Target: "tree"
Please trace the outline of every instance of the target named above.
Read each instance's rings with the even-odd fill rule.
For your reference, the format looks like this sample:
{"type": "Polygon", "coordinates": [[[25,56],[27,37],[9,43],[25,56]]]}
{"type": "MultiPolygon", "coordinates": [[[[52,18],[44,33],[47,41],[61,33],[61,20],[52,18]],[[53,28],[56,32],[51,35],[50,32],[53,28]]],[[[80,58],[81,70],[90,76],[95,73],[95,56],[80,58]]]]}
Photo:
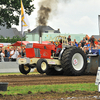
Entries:
{"type": "Polygon", "coordinates": [[[5,41],[6,43],[10,43],[10,37],[6,37],[5,41]]]}
{"type": "Polygon", "coordinates": [[[0,42],[5,42],[5,38],[1,35],[0,36],[0,42]]]}
{"type": "MultiPolygon", "coordinates": [[[[0,0],[0,25],[3,26],[7,25],[7,28],[10,28],[13,24],[18,25],[19,25],[19,17],[21,14],[21,8],[20,10],[21,6],[21,0],[0,0]]],[[[30,13],[33,12],[34,8],[34,4],[30,3],[34,0],[22,0],[25,10],[25,11],[28,15],[32,14],[30,13]]]]}

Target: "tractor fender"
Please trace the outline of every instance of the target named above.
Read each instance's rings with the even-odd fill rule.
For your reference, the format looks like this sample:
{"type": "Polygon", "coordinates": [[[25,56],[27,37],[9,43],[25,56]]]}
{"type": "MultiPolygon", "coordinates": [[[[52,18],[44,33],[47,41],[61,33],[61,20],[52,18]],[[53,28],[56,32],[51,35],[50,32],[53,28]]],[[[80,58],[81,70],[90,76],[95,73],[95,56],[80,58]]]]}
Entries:
{"type": "MultiPolygon", "coordinates": [[[[59,55],[58,59],[61,60],[61,57],[62,55],[66,48],[67,49],[68,49],[72,47],[73,46],[66,46],[68,47],[64,47],[61,51],[59,55]]],[[[75,47],[74,45],[73,47],[75,47]]]]}
{"type": "Polygon", "coordinates": [[[58,60],[59,59],[60,61],[61,59],[62,54],[66,48],[63,48],[60,53],[59,56],[58,60]]]}

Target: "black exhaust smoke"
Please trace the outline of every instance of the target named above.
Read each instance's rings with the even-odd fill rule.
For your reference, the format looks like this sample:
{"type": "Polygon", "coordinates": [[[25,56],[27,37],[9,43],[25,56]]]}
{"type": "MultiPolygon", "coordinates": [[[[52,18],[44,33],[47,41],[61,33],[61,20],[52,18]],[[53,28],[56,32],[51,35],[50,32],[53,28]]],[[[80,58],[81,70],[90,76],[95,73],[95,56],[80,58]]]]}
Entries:
{"type": "MultiPolygon", "coordinates": [[[[42,30],[43,26],[47,26],[47,25],[49,18],[55,15],[56,15],[57,9],[57,5],[60,0],[47,0],[40,0],[39,5],[40,9],[39,7],[37,19],[37,25],[39,25],[39,35],[41,38],[41,39],[38,40],[42,43],[42,30]],[[41,28],[41,26],[42,26],[42,27],[41,28]]],[[[69,0],[61,0],[62,1],[66,2],[67,1],[69,0]]]]}
{"type": "Polygon", "coordinates": [[[49,14],[51,11],[51,9],[47,7],[44,7],[43,5],[39,8],[41,9],[37,12],[39,13],[38,18],[38,24],[41,26],[46,26],[47,22],[47,21],[49,18],[49,14]]]}

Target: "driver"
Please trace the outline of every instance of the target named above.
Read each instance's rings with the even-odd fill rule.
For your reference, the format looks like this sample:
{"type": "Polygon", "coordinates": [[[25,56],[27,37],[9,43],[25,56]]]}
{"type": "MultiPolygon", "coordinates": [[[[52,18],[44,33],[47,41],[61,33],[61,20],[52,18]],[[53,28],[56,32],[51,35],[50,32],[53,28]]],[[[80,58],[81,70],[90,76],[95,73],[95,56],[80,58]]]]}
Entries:
{"type": "Polygon", "coordinates": [[[59,53],[62,49],[62,39],[60,39],[59,42],[59,44],[56,48],[56,55],[60,54],[59,53]]]}

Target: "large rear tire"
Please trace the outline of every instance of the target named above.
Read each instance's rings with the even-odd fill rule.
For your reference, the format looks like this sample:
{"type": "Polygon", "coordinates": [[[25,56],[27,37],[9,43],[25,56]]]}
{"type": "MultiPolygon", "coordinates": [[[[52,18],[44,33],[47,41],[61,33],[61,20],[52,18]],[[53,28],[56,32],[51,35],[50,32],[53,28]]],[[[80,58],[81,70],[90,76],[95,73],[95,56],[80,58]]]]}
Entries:
{"type": "Polygon", "coordinates": [[[67,75],[77,75],[75,76],[81,75],[85,72],[87,65],[87,61],[86,56],[82,49],[76,47],[72,47],[68,49],[67,49],[63,52],[61,61],[61,65],[64,71],[64,74],[67,75]]]}
{"type": "Polygon", "coordinates": [[[21,64],[23,65],[19,65],[19,69],[21,73],[26,75],[27,74],[30,72],[31,68],[28,66],[21,64]]]}
{"type": "Polygon", "coordinates": [[[42,74],[45,73],[48,68],[48,64],[46,60],[44,59],[39,59],[37,62],[37,66],[36,64],[37,68],[37,71],[42,74]]]}

